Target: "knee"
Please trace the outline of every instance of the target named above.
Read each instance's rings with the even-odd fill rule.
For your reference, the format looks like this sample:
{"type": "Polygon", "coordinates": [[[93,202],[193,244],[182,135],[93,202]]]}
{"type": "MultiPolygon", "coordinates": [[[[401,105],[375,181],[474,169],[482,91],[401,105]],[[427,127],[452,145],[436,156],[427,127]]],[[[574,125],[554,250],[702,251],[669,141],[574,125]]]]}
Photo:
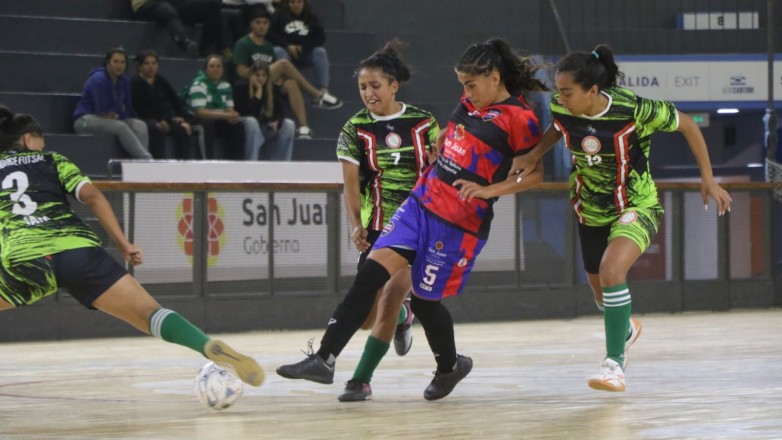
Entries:
{"type": "Polygon", "coordinates": [[[313,58],[318,59],[327,60],[328,56],[327,55],[326,49],[322,47],[315,47],[312,52],[313,58]]]}
{"type": "Polygon", "coordinates": [[[626,282],[626,271],[617,265],[610,262],[601,262],[599,272],[599,277],[601,286],[612,286],[626,282]]]}

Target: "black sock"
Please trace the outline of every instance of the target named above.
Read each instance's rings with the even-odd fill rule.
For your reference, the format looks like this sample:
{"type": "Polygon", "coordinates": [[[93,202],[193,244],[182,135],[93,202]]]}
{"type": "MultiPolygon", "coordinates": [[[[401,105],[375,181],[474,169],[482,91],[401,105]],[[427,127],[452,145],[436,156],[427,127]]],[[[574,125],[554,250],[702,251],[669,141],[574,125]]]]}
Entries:
{"type": "Polygon", "coordinates": [[[320,348],[317,353],[322,359],[328,360],[331,354],[336,358],[370,313],[378,291],[390,278],[388,271],[380,264],[368,258],[359,271],[352,286],[333,314],[322,340],[320,348]]]}
{"type": "Polygon", "coordinates": [[[443,373],[452,372],[457,360],[453,323],[450,313],[446,307],[439,301],[430,301],[424,300],[412,295],[411,302],[411,307],[415,315],[419,320],[424,328],[426,337],[437,362],[437,370],[443,373]]]}

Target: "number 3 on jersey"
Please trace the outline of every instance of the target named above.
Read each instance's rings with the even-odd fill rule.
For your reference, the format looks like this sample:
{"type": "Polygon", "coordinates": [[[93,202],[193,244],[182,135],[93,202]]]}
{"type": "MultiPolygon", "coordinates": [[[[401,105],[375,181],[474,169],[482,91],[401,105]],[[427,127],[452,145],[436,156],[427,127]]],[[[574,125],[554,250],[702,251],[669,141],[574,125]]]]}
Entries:
{"type": "Polygon", "coordinates": [[[16,191],[10,194],[10,199],[15,202],[11,211],[16,215],[29,216],[37,210],[37,203],[32,200],[25,192],[29,186],[28,176],[23,172],[17,171],[8,175],[2,182],[2,189],[6,190],[16,187],[16,191]]]}

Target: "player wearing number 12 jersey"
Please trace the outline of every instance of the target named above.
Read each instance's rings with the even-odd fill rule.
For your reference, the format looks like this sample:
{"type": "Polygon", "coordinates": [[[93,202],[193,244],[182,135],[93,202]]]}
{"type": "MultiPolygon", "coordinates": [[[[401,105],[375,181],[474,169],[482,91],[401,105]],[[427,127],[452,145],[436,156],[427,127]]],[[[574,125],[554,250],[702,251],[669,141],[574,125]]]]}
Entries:
{"type": "Polygon", "coordinates": [[[601,44],[591,52],[572,52],[557,63],[555,81],[558,91],[552,98],[553,126],[548,128],[541,141],[528,155],[515,159],[510,173],[522,172],[522,176],[560,139],[564,138],[573,158],[573,171],[570,178],[570,195],[579,226],[579,234],[585,270],[598,307],[603,312],[606,338],[606,355],[599,373],[591,377],[588,383],[592,389],[620,392],[625,390],[624,370],[627,363],[627,352],[640,335],[641,324],[631,316],[631,296],[626,281],[628,270],[649,245],[658,229],[663,213],[648,165],[651,134],[656,131],[681,131],[696,159],[701,175],[701,194],[705,205],[710,197],[717,201],[719,215],[729,210],[731,198],[716,182],[713,177],[706,145],[700,130],[690,117],[678,111],[672,102],[652,100],[636,96],[632,91],[616,86],[622,75],[609,48],[601,44]]]}

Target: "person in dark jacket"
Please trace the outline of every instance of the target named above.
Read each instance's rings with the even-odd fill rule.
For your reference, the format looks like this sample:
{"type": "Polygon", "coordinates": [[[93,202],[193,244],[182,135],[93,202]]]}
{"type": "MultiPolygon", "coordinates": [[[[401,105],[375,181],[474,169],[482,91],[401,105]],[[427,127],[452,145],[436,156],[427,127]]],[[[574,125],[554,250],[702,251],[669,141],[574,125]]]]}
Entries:
{"type": "Polygon", "coordinates": [[[264,150],[264,155],[268,160],[285,161],[290,161],[292,157],[293,144],[295,125],[291,119],[285,118],[284,109],[280,87],[269,81],[270,73],[269,63],[259,60],[253,63],[248,84],[239,83],[235,86],[234,95],[236,109],[241,115],[257,118],[263,138],[262,146],[245,151],[244,160],[257,160],[261,157],[260,150],[264,150]]]}
{"type": "Polygon", "coordinates": [[[280,8],[276,10],[272,17],[270,29],[267,38],[275,47],[275,59],[287,59],[300,69],[304,67],[313,67],[316,75],[316,87],[322,89],[328,89],[329,83],[329,62],[328,55],[324,47],[325,41],[325,32],[322,25],[312,10],[309,0],[282,0],[280,8]]]}
{"type": "Polygon", "coordinates": [[[143,50],[137,55],[138,73],[131,79],[133,107],[138,117],[146,123],[149,134],[149,147],[153,157],[160,158],[193,159],[194,155],[194,144],[192,136],[192,128],[185,118],[185,113],[177,94],[166,78],[158,74],[159,58],[153,50],[143,50]],[[175,154],[171,154],[166,151],[166,136],[172,136],[176,149],[175,154]]]}
{"type": "Polygon", "coordinates": [[[148,132],[146,124],[142,121],[133,117],[132,97],[130,81],[126,75],[127,61],[127,55],[124,49],[116,48],[108,51],[104,58],[104,65],[91,71],[86,81],[79,101],[74,111],[74,129],[77,134],[112,134],[116,135],[121,145],[132,158],[151,159],[148,149],[148,132]]]}

